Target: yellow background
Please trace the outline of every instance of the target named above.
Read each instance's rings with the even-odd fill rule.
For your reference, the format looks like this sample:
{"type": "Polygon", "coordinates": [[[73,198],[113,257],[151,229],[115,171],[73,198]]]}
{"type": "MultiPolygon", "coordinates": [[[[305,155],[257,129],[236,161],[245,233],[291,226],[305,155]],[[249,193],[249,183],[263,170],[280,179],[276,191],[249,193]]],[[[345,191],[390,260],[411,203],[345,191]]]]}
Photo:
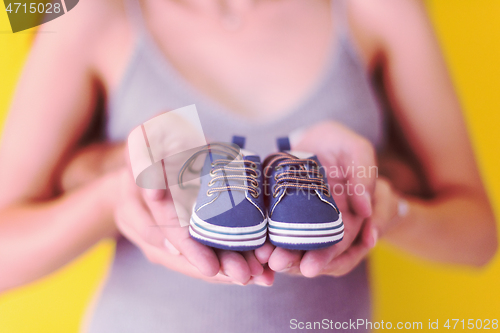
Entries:
{"type": "MultiPolygon", "coordinates": [[[[462,103],[482,174],[495,207],[497,217],[500,211],[500,0],[427,0],[426,4],[462,103]]],[[[429,320],[440,320],[440,327],[447,318],[468,319],[500,318],[500,260],[498,254],[490,266],[481,271],[431,264],[402,253],[381,243],[373,253],[371,262],[375,320],[393,321],[422,321],[425,329],[429,320]]],[[[38,332],[77,332],[84,311],[108,268],[114,248],[113,242],[108,241],[100,244],[67,267],[40,281],[0,296],[0,332],[38,332]]],[[[12,94],[32,37],[31,33],[11,34],[6,14],[0,13],[0,124],[3,123],[12,94]]]]}

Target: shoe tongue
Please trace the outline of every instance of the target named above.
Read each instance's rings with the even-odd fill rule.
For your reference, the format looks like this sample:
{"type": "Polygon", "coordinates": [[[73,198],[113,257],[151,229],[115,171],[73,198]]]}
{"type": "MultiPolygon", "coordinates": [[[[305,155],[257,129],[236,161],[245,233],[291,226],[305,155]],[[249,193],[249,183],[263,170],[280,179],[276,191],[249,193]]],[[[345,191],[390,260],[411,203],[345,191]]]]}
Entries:
{"type": "Polygon", "coordinates": [[[309,152],[293,151],[285,151],[285,152],[290,154],[300,159],[309,159],[314,157],[315,155],[309,152]]]}
{"type": "Polygon", "coordinates": [[[253,152],[249,150],[245,149],[240,149],[240,154],[244,157],[256,156],[256,153],[253,152]]]}
{"type": "Polygon", "coordinates": [[[251,151],[245,149],[241,149],[240,152],[240,154],[244,160],[248,160],[253,162],[260,163],[261,161],[260,156],[255,153],[251,151]]]}
{"type": "Polygon", "coordinates": [[[224,154],[216,153],[212,153],[211,158],[212,156],[212,161],[217,159],[221,159],[233,161],[236,160],[249,160],[253,162],[260,162],[260,157],[254,153],[250,151],[242,149],[241,149],[238,157],[233,156],[224,154]]]}

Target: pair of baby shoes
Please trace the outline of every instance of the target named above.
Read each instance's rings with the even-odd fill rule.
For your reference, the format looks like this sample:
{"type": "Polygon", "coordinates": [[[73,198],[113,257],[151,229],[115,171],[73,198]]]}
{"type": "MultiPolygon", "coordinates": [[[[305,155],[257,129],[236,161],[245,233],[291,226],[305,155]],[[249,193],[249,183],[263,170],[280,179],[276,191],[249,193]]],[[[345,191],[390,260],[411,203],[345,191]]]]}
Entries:
{"type": "Polygon", "coordinates": [[[268,235],[272,244],[279,247],[298,250],[309,250],[327,247],[343,240],[344,228],[340,211],[332,197],[324,171],[317,157],[308,153],[290,151],[290,144],[288,138],[277,139],[279,152],[270,155],[262,163],[259,156],[244,150],[245,138],[234,136],[232,144],[220,143],[210,144],[202,150],[207,154],[201,172],[201,185],[190,221],[189,229],[191,237],[206,245],[217,248],[236,251],[252,250],[262,246],[268,235]]]}

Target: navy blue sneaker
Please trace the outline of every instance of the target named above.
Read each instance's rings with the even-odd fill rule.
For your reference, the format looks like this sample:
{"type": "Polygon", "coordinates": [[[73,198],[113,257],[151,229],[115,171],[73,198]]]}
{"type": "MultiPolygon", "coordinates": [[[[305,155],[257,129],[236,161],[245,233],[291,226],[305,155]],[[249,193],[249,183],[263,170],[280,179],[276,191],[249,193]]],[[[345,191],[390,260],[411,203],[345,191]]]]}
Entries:
{"type": "MultiPolygon", "coordinates": [[[[267,221],[265,213],[264,198],[262,191],[262,168],[260,157],[244,150],[244,137],[233,137],[233,145],[222,143],[210,144],[201,151],[207,154],[201,173],[201,185],[190,221],[189,231],[191,236],[199,242],[212,247],[236,251],[243,251],[256,249],[264,244],[267,234],[267,221]]],[[[186,168],[190,167],[188,160],[186,168]]],[[[200,155],[196,153],[194,157],[200,155]]]]}
{"type": "Polygon", "coordinates": [[[322,167],[317,157],[310,153],[290,152],[290,146],[288,138],[281,138],[277,140],[280,152],[268,156],[264,162],[264,175],[266,179],[266,202],[269,227],[268,225],[270,241],[276,246],[289,249],[307,250],[324,248],[343,240],[344,229],[341,214],[330,193],[326,176],[322,171],[322,167]]]}

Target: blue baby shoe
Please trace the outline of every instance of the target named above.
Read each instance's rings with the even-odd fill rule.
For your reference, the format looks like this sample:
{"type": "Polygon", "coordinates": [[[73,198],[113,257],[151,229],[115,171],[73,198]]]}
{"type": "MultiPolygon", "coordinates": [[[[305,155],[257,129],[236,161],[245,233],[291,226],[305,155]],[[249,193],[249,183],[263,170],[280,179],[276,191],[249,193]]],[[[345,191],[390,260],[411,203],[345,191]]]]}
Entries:
{"type": "Polygon", "coordinates": [[[262,168],[260,157],[243,149],[245,138],[234,136],[233,144],[217,143],[207,145],[203,150],[207,155],[201,173],[201,185],[190,221],[189,231],[191,236],[199,242],[212,247],[236,251],[243,251],[256,249],[264,244],[267,234],[267,221],[265,213],[264,198],[262,191],[262,168]]]}
{"type": "Polygon", "coordinates": [[[266,181],[266,201],[268,220],[269,224],[268,229],[270,240],[276,246],[289,249],[302,250],[308,250],[324,248],[334,244],[342,240],[344,233],[344,227],[341,214],[329,190],[326,174],[317,157],[313,154],[300,152],[290,152],[290,144],[288,138],[279,138],[278,143],[280,152],[268,156],[264,162],[264,174],[266,181]]]}

